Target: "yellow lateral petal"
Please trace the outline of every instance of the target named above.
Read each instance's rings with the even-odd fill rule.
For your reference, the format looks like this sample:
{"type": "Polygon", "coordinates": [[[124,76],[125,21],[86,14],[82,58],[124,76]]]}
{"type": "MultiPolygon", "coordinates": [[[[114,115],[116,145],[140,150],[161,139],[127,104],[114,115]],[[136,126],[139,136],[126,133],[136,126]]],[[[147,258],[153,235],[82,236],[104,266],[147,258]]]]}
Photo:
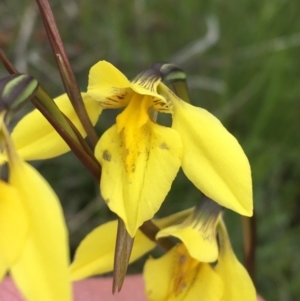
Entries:
{"type": "MultiPolygon", "coordinates": [[[[113,270],[114,254],[116,240],[117,226],[117,221],[116,220],[104,224],[96,228],[86,236],[80,244],[76,251],[75,258],[70,268],[71,272],[71,278],[73,281],[78,280],[95,275],[105,273],[113,270]]],[[[136,260],[154,248],[155,248],[156,244],[148,239],[146,236],[139,231],[137,231],[130,259],[130,263],[136,260]]]]}
{"type": "Polygon", "coordinates": [[[89,80],[87,92],[92,98],[100,102],[104,108],[118,108],[123,107],[127,105],[133,93],[132,89],[130,87],[130,83],[126,76],[111,64],[105,61],[100,61],[90,68],[89,80]]]}
{"type": "Polygon", "coordinates": [[[154,259],[150,258],[146,263],[144,269],[144,278],[146,286],[146,294],[149,301],[183,301],[198,300],[201,295],[201,301],[220,301],[223,291],[223,286],[221,280],[211,267],[208,264],[199,262],[189,256],[187,251],[182,244],[179,244],[159,259],[154,259]]]}
{"type": "MultiPolygon", "coordinates": [[[[18,153],[24,160],[33,160],[46,159],[58,156],[69,151],[69,147],[39,111],[35,109],[24,117],[15,127],[12,133],[12,138],[18,153]]],[[[61,111],[73,122],[75,126],[84,137],[87,136],[79,120],[67,95],[68,94],[63,94],[55,99],[55,101],[61,111]]],[[[83,100],[89,116],[93,125],[96,124],[102,109],[98,102],[94,100],[85,93],[82,93],[83,100]]]]}
{"type": "Polygon", "coordinates": [[[176,129],[180,133],[184,146],[182,165],[184,172],[194,185],[206,195],[221,205],[237,212],[243,215],[251,216],[253,208],[252,193],[251,172],[248,160],[237,140],[225,129],[218,119],[204,109],[195,107],[177,99],[173,101],[174,109],[172,128],[176,129]]]}
{"type": "Polygon", "coordinates": [[[189,252],[190,256],[202,262],[213,262],[217,260],[218,256],[218,248],[216,236],[216,232],[214,228],[210,229],[205,229],[205,232],[199,230],[198,226],[194,228],[191,224],[189,227],[184,227],[181,225],[175,225],[170,227],[169,227],[162,230],[157,234],[156,239],[169,236],[173,236],[181,240],[186,247],[189,252]]]}
{"type": "Polygon", "coordinates": [[[220,253],[217,265],[215,266],[215,270],[223,281],[224,285],[224,293],[221,301],[256,301],[256,291],[251,279],[246,270],[238,260],[235,255],[230,244],[229,238],[225,226],[223,222],[220,226],[222,230],[221,230],[219,238],[220,238],[220,253]]]}
{"type": "Polygon", "coordinates": [[[24,247],[26,240],[28,236],[28,222],[27,213],[22,203],[21,204],[22,199],[15,188],[9,184],[0,180],[0,210],[1,214],[0,223],[0,256],[4,261],[6,267],[10,267],[18,258],[24,247]]]}
{"type": "Polygon", "coordinates": [[[11,275],[25,297],[29,301],[71,301],[71,289],[68,265],[69,265],[68,242],[67,231],[61,206],[57,197],[46,181],[39,175],[37,171],[25,162],[21,162],[15,163],[11,166],[10,181],[12,186],[14,186],[22,197],[23,204],[27,211],[29,220],[31,227],[28,239],[23,251],[17,262],[11,267],[11,275]]]}
{"type": "Polygon", "coordinates": [[[124,149],[123,141],[115,125],[105,132],[98,143],[95,150],[95,154],[102,167],[102,175],[100,185],[101,194],[111,210],[121,217],[125,224],[130,235],[134,236],[139,226],[145,221],[151,219],[160,207],[168,192],[180,166],[182,147],[179,135],[172,129],[156,125],[149,120],[141,129],[139,140],[132,140],[131,148],[124,149]],[[126,152],[130,162],[130,166],[124,160],[124,155],[126,152]]]}

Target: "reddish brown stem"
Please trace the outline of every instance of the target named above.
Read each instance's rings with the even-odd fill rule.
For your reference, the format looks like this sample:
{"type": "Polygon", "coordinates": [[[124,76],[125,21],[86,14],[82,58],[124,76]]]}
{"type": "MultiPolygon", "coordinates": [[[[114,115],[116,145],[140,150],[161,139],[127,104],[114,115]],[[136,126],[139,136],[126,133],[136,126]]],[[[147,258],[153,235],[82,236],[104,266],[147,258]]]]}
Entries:
{"type": "Polygon", "coordinates": [[[99,139],[97,134],[95,131],[85,108],[77,82],[69,61],[65,51],[64,46],[59,33],[53,12],[48,1],[49,0],[36,0],[42,16],[48,38],[52,48],[53,53],[59,69],[66,92],[67,93],[78,116],[86,132],[88,137],[93,145],[94,146],[96,145],[99,139]]]}

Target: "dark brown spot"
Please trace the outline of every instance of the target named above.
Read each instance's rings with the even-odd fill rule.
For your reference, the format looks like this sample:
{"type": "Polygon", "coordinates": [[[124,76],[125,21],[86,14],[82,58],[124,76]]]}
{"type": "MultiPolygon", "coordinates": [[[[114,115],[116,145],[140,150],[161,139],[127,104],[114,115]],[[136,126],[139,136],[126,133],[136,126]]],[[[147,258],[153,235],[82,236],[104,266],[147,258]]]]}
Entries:
{"type": "Polygon", "coordinates": [[[108,150],[104,150],[102,158],[107,161],[111,161],[111,155],[109,151],[108,150]]]}
{"type": "Polygon", "coordinates": [[[161,149],[169,149],[166,143],[164,141],[160,146],[161,149]]]}

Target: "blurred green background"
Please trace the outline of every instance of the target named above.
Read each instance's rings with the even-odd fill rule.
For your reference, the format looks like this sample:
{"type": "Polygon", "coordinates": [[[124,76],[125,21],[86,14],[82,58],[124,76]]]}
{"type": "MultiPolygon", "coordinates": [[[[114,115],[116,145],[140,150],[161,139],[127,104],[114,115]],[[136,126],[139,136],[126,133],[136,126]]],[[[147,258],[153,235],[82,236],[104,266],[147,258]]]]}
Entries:
{"type": "MultiPolygon", "coordinates": [[[[51,2],[67,52],[82,91],[86,91],[88,70],[96,61],[104,59],[110,61],[131,78],[144,68],[158,61],[170,61],[178,65],[186,71],[194,105],[205,108],[214,113],[239,140],[249,158],[252,168],[258,232],[256,269],[257,289],[268,300],[299,300],[300,296],[300,141],[299,137],[300,127],[300,2],[296,0],[229,0],[225,1],[167,0],[103,1],[81,0],[59,0],[51,2]]],[[[0,5],[0,46],[19,70],[34,75],[53,96],[63,93],[63,88],[39,14],[34,1],[1,0],[0,5]]],[[[106,220],[114,217],[102,202],[97,185],[72,154],[68,154],[54,160],[34,163],[57,192],[63,204],[70,231],[72,251],[89,231],[106,220]]],[[[199,194],[181,172],[173,184],[172,190],[158,215],[162,216],[192,206],[198,201],[199,194]]],[[[236,251],[241,259],[242,241],[240,216],[226,211],[226,221],[236,251]]],[[[96,128],[100,135],[114,120],[117,112],[105,111],[96,128]]],[[[6,72],[1,65],[0,76],[6,76],[6,72]]],[[[135,271],[142,266],[136,264],[135,271]]]]}

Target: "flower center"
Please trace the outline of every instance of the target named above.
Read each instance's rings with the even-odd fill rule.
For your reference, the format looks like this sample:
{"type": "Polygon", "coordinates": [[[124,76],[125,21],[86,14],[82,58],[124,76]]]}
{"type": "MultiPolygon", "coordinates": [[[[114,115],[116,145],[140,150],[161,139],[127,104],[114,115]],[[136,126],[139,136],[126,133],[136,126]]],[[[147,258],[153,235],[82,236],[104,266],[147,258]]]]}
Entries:
{"type": "Polygon", "coordinates": [[[123,152],[123,160],[125,164],[125,169],[127,173],[133,173],[135,170],[135,163],[137,159],[143,152],[147,151],[148,140],[151,133],[149,126],[147,126],[151,120],[148,112],[150,107],[152,106],[152,97],[147,95],[142,95],[135,93],[131,99],[129,103],[123,112],[117,116],[117,120],[116,121],[118,133],[121,135],[122,146],[123,152]]]}
{"type": "Polygon", "coordinates": [[[176,258],[176,263],[173,276],[173,290],[172,290],[175,296],[177,296],[184,291],[190,285],[194,278],[198,268],[200,264],[198,261],[190,256],[186,248],[183,244],[180,244],[176,246],[177,255],[176,258]]]}

